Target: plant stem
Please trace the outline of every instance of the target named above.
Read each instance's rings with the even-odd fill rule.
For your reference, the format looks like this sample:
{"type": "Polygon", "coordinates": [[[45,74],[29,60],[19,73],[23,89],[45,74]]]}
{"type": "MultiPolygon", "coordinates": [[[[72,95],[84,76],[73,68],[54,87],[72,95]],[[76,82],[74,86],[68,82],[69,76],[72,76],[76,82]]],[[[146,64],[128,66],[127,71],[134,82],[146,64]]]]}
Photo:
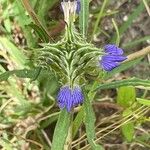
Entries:
{"type": "Polygon", "coordinates": [[[72,142],[72,134],[73,120],[73,110],[70,112],[71,114],[70,118],[71,117],[70,121],[71,119],[69,128],[68,130],[68,133],[65,144],[64,145],[64,150],[71,150],[72,142]]]}
{"type": "Polygon", "coordinates": [[[122,63],[129,61],[131,61],[146,55],[149,54],[150,54],[150,46],[149,46],[145,48],[144,48],[141,50],[131,54],[126,57],[129,58],[122,63]]]}

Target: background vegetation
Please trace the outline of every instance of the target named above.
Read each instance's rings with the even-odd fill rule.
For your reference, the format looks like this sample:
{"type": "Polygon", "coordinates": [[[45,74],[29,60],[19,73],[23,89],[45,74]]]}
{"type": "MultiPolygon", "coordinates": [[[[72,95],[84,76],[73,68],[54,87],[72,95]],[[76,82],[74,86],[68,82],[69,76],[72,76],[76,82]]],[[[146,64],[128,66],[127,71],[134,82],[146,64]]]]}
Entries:
{"type": "MultiPolygon", "coordinates": [[[[82,0],[82,7],[84,7],[86,12],[82,12],[76,22],[76,26],[80,33],[88,33],[86,37],[87,41],[91,42],[97,46],[102,48],[105,44],[112,43],[120,43],[120,47],[124,49],[127,56],[128,54],[128,60],[119,67],[108,73],[96,76],[95,73],[84,75],[87,79],[87,86],[89,90],[84,105],[76,108],[74,116],[72,134],[71,149],[75,149],[82,150],[86,149],[127,150],[150,150],[150,116],[149,118],[150,110],[150,79],[149,81],[150,73],[150,46],[148,46],[150,42],[150,9],[150,0],[93,0],[89,2],[88,0],[82,0]],[[86,23],[83,25],[83,20],[86,23]]],[[[63,35],[65,24],[63,20],[63,14],[60,8],[60,0],[1,0],[0,3],[0,149],[5,150],[38,150],[42,149],[47,150],[51,149],[52,145],[57,145],[57,150],[62,149],[63,139],[68,130],[67,125],[69,114],[61,114],[56,102],[56,96],[60,86],[57,77],[50,70],[40,70],[38,67],[34,68],[32,51],[39,48],[41,43],[54,42],[60,40],[63,35]],[[55,126],[58,119],[60,123],[55,130],[55,126]],[[54,129],[58,134],[54,134],[54,129]]],[[[68,149],[68,145],[64,145],[64,149],[68,149]]]]}

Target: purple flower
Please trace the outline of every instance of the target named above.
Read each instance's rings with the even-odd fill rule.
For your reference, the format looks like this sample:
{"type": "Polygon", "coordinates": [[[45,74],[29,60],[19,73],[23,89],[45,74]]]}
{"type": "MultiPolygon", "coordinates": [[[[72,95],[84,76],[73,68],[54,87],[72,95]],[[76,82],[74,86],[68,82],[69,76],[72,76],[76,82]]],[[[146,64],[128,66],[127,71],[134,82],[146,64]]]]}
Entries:
{"type": "Polygon", "coordinates": [[[73,87],[72,89],[68,86],[67,85],[62,87],[61,87],[57,98],[59,107],[62,109],[62,108],[66,108],[68,112],[70,112],[72,108],[82,103],[84,98],[81,88],[78,86],[73,87]]]}
{"type": "Polygon", "coordinates": [[[77,0],[77,5],[76,12],[78,15],[81,9],[81,4],[80,0],[77,0]]]}
{"type": "Polygon", "coordinates": [[[102,56],[101,61],[100,59],[100,64],[105,71],[110,71],[115,68],[119,66],[121,62],[127,59],[127,57],[125,56],[123,56],[123,50],[115,45],[113,44],[109,44],[105,46],[104,45],[104,50],[106,54],[107,55],[102,56]]]}

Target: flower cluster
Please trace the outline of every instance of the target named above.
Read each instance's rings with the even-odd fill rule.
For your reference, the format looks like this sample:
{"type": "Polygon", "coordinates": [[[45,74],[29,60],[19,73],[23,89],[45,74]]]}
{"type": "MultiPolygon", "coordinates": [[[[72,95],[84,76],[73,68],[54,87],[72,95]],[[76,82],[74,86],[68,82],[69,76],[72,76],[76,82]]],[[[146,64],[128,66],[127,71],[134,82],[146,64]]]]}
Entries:
{"type": "Polygon", "coordinates": [[[103,51],[96,47],[92,44],[85,41],[80,35],[75,28],[74,24],[77,14],[79,14],[81,7],[80,0],[62,0],[61,5],[64,15],[64,20],[66,23],[65,33],[62,39],[56,43],[50,43],[42,44],[43,48],[36,50],[37,56],[37,65],[45,68],[49,68],[61,79],[61,83],[66,86],[60,87],[57,98],[58,104],[61,109],[65,108],[69,112],[76,106],[84,102],[84,96],[82,90],[79,85],[83,80],[85,72],[90,70],[94,70],[97,62],[94,60],[99,60],[100,68],[106,71],[110,71],[116,67],[120,65],[120,63],[127,58],[123,55],[123,50],[113,44],[109,44],[105,46],[103,51]]]}
{"type": "Polygon", "coordinates": [[[106,55],[105,55],[100,58],[100,64],[102,68],[106,71],[110,71],[115,68],[119,66],[121,64],[119,63],[127,59],[127,57],[123,56],[123,50],[115,45],[113,44],[109,44],[104,47],[104,52],[105,50],[106,55]]]}
{"type": "MultiPolygon", "coordinates": [[[[69,88],[71,87],[68,85],[67,86],[63,86],[60,90],[58,94],[57,100],[58,100],[59,107],[62,109],[62,108],[66,108],[68,112],[74,107],[82,103],[84,99],[81,88],[78,86],[73,86],[73,88],[69,88]]],[[[116,46],[117,45],[111,44],[109,44],[104,47],[104,49],[105,55],[101,56],[99,62],[101,67],[106,71],[110,71],[116,67],[119,66],[120,62],[124,61],[126,58],[127,57],[123,56],[123,50],[116,46]]],[[[68,24],[71,17],[72,19],[72,16],[70,15],[77,13],[78,15],[81,8],[80,0],[76,0],[72,2],[69,0],[66,2],[67,1],[63,1],[61,4],[64,12],[65,20],[68,24]]]]}
{"type": "MultiPolygon", "coordinates": [[[[77,86],[72,89],[68,86],[65,86],[61,88],[58,94],[58,103],[60,108],[66,108],[68,112],[74,107],[82,103],[84,98],[81,88],[78,86],[77,86]]],[[[104,47],[104,51],[106,54],[101,57],[100,58],[100,66],[106,71],[110,71],[119,66],[121,62],[127,59],[127,57],[125,56],[123,56],[123,50],[115,45],[113,44],[109,44],[104,47]]]]}
{"type": "Polygon", "coordinates": [[[58,104],[60,108],[66,108],[69,113],[71,109],[76,106],[82,103],[84,98],[84,96],[83,96],[81,88],[78,86],[73,87],[72,89],[68,86],[63,86],[60,90],[58,94],[57,100],[58,98],[58,104]]]}

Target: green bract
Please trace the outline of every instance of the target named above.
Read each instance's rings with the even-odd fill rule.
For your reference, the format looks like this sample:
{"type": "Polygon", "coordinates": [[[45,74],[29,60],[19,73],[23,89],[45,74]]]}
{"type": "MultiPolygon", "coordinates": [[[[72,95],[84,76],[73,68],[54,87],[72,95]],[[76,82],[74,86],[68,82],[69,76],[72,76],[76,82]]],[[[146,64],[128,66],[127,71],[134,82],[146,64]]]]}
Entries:
{"type": "Polygon", "coordinates": [[[98,60],[99,56],[102,55],[102,52],[92,44],[88,43],[83,39],[80,36],[77,32],[75,28],[73,23],[69,25],[66,25],[66,28],[64,36],[61,40],[56,43],[47,43],[41,44],[42,48],[36,50],[35,53],[36,57],[35,61],[37,66],[41,66],[43,68],[49,68],[62,78],[62,82],[66,84],[67,83],[70,85],[74,85],[74,83],[79,82],[80,77],[90,68],[96,67],[98,60]]]}

